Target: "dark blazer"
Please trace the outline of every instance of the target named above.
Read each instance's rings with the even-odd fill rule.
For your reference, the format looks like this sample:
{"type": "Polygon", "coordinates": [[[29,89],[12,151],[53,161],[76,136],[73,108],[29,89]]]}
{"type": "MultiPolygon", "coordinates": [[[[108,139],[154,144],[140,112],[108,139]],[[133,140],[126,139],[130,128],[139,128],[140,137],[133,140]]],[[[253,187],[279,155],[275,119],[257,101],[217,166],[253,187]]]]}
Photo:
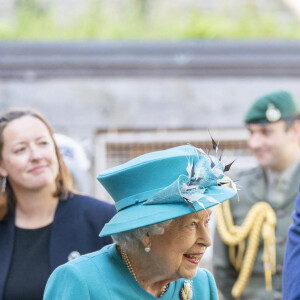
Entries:
{"type": "MultiPolygon", "coordinates": [[[[69,254],[75,251],[79,252],[81,255],[101,249],[105,245],[112,243],[111,237],[105,237],[101,238],[98,236],[102,228],[112,217],[115,213],[115,207],[109,204],[87,196],[75,194],[69,196],[66,200],[59,200],[51,230],[49,254],[50,258],[50,272],[60,265],[67,262],[69,254]]],[[[15,230],[14,221],[14,214],[6,221],[0,221],[0,300],[2,300],[4,289],[13,251],[15,230]]]]}

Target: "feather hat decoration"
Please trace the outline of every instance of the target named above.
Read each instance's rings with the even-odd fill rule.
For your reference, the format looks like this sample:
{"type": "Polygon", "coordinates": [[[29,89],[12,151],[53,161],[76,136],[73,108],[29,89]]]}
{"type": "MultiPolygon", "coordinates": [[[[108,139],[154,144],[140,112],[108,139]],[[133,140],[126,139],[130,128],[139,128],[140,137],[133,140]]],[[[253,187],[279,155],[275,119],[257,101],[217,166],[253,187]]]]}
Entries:
{"type": "MultiPolygon", "coordinates": [[[[205,199],[215,204],[219,204],[220,202],[214,198],[214,195],[205,193],[209,187],[225,185],[229,185],[232,189],[237,190],[235,183],[227,176],[223,173],[229,171],[234,161],[224,166],[221,162],[222,152],[219,158],[207,154],[201,149],[195,148],[199,158],[196,163],[193,161],[188,160],[186,169],[187,175],[181,174],[177,180],[154,195],[147,200],[144,205],[164,203],[169,203],[180,202],[185,200],[188,205],[195,210],[193,203],[196,202],[204,209],[206,209],[200,199],[206,198],[205,199]],[[169,197],[169,195],[174,195],[174,197],[169,197]]],[[[218,145],[211,136],[213,148],[217,155],[218,151],[218,145]]]]}

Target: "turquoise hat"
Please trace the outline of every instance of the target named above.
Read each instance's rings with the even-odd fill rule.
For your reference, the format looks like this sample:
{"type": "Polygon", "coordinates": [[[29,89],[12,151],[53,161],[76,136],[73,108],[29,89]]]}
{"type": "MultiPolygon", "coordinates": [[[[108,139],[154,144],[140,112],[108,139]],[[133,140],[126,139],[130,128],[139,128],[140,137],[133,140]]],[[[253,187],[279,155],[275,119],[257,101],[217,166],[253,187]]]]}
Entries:
{"type": "Polygon", "coordinates": [[[229,169],[230,165],[224,166],[218,158],[208,155],[202,150],[189,145],[185,145],[165,150],[145,154],[119,166],[109,169],[99,174],[97,178],[114,200],[116,205],[117,213],[104,227],[99,236],[104,236],[135,229],[158,223],[193,213],[210,207],[220,203],[232,197],[236,194],[236,189],[234,183],[227,177],[225,177],[224,171],[229,169]]]}

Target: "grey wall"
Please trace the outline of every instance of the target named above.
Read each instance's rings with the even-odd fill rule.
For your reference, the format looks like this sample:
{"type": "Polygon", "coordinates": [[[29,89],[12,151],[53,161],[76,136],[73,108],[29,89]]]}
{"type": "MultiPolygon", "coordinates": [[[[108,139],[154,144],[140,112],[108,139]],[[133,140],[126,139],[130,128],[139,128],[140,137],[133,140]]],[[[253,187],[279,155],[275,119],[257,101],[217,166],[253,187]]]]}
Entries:
{"type": "Polygon", "coordinates": [[[0,110],[3,111],[13,107],[29,106],[38,110],[46,116],[57,131],[65,132],[80,139],[91,138],[97,130],[174,128],[239,127],[243,126],[243,115],[254,99],[265,93],[280,89],[286,89],[292,93],[300,105],[300,86],[298,78],[188,78],[113,78],[69,78],[51,79],[28,82],[10,80],[0,81],[0,110]]]}

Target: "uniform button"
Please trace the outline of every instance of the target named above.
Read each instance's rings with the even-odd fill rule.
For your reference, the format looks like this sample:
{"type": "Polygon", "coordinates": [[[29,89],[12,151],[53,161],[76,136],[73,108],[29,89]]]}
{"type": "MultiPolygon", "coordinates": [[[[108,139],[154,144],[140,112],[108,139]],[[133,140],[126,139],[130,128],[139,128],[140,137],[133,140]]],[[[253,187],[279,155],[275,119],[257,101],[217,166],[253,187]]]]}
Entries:
{"type": "Polygon", "coordinates": [[[276,211],[276,214],[278,218],[281,218],[285,216],[285,211],[284,210],[280,210],[280,209],[276,211]]]}
{"type": "Polygon", "coordinates": [[[77,251],[72,251],[68,256],[68,261],[74,260],[75,259],[79,257],[80,255],[81,254],[77,251]]]}
{"type": "Polygon", "coordinates": [[[277,236],[279,237],[276,237],[276,244],[280,245],[284,245],[286,240],[286,238],[281,236],[277,236]]]}
{"type": "Polygon", "coordinates": [[[274,299],[277,300],[281,300],[282,298],[282,293],[278,291],[275,291],[273,295],[274,299]]]}
{"type": "Polygon", "coordinates": [[[282,273],[283,267],[281,264],[277,264],[276,267],[276,273],[282,273]]]}

